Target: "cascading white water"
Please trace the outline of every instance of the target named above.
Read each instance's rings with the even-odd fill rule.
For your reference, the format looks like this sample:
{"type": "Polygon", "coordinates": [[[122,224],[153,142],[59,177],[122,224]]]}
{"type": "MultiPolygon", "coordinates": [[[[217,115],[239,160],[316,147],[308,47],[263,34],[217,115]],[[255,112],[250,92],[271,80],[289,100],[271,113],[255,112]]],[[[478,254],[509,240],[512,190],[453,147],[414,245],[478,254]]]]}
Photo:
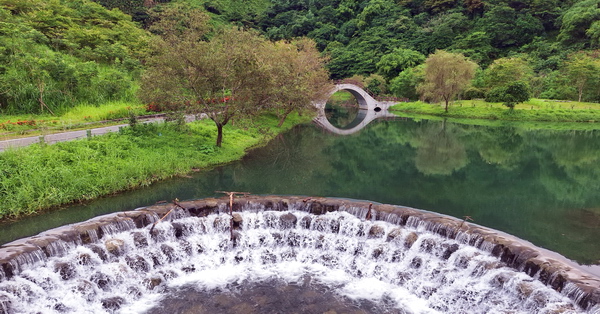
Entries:
{"type": "Polygon", "coordinates": [[[489,252],[410,226],[402,227],[382,221],[364,221],[346,212],[334,212],[317,216],[301,211],[279,212],[258,210],[240,213],[242,221],[235,234],[235,241],[230,240],[230,215],[214,214],[204,217],[183,217],[158,223],[151,235],[149,227],[138,229],[128,226],[103,229],[104,236],[95,243],[87,244],[63,243],[62,253],[44,260],[30,262],[9,280],[0,281],[0,313],[92,313],[115,312],[122,313],[165,312],[160,302],[180,289],[195,289],[202,292],[219,291],[234,291],[234,287],[274,281],[295,284],[311,279],[311,284],[326,287],[336,295],[350,303],[364,300],[381,304],[391,312],[406,313],[569,313],[583,312],[570,299],[525,274],[507,267],[489,252]]]}

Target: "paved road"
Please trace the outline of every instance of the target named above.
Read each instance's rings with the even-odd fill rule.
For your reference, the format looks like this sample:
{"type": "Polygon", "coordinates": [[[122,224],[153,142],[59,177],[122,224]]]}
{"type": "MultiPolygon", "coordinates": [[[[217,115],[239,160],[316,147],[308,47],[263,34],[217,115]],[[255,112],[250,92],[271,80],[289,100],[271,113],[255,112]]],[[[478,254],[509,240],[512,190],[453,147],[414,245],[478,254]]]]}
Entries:
{"type": "MultiPolygon", "coordinates": [[[[39,143],[42,136],[46,144],[52,144],[57,142],[68,141],[87,137],[90,130],[90,136],[100,135],[112,132],[117,132],[122,127],[128,126],[128,124],[120,124],[118,125],[94,128],[87,130],[71,131],[40,136],[36,136],[0,141],[0,152],[12,147],[21,147],[30,145],[35,143],[39,143]]],[[[143,123],[148,123],[162,121],[162,117],[157,118],[153,118],[141,120],[139,121],[143,123]]],[[[189,122],[195,120],[194,115],[186,116],[186,121],[189,122]]]]}

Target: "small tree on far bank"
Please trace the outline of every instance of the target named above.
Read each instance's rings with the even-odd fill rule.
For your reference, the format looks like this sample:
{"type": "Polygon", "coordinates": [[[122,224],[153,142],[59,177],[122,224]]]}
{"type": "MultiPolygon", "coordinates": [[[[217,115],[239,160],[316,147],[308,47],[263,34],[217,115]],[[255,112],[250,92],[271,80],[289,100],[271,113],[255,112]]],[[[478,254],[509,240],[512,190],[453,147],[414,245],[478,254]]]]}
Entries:
{"type": "Polygon", "coordinates": [[[527,84],[521,81],[517,81],[508,84],[505,86],[498,87],[491,90],[486,95],[486,102],[502,102],[504,105],[512,110],[518,104],[526,101],[530,99],[530,93],[527,84]]]}
{"type": "Polygon", "coordinates": [[[424,81],[417,89],[422,97],[436,101],[444,100],[445,104],[445,111],[448,112],[448,103],[452,100],[462,91],[469,86],[471,81],[474,77],[477,64],[469,60],[459,53],[452,53],[441,50],[437,50],[436,52],[428,57],[425,62],[424,74],[424,81]]]}
{"type": "Polygon", "coordinates": [[[572,83],[577,89],[577,96],[580,103],[583,99],[584,91],[598,81],[598,72],[600,68],[598,61],[584,52],[578,52],[569,56],[567,61],[563,64],[562,70],[572,83]]]}

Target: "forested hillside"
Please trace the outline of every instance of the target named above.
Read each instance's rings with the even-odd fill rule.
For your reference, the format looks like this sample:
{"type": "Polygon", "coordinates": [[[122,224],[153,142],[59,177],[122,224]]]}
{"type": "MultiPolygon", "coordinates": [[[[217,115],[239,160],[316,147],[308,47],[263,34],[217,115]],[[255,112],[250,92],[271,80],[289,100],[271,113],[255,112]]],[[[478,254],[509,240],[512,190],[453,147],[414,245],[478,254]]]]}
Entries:
{"type": "MultiPolygon", "coordinates": [[[[382,74],[390,82],[403,71],[423,61],[424,57],[439,49],[461,53],[477,63],[484,69],[500,58],[511,58],[513,62],[501,59],[500,63],[518,64],[519,71],[528,73],[527,82],[534,96],[546,98],[578,99],[579,93],[573,85],[573,65],[569,66],[567,60],[587,64],[583,67],[597,69],[598,65],[588,58],[588,54],[573,54],[579,51],[597,49],[600,32],[600,0],[569,1],[549,0],[463,0],[382,0],[358,1],[354,0],[306,1],[273,0],[273,5],[257,23],[269,38],[275,39],[306,35],[316,40],[320,48],[331,56],[329,67],[332,78],[337,79],[358,75],[382,74]]],[[[410,87],[415,85],[415,78],[404,72],[404,79],[395,81],[395,86],[390,86],[401,96],[415,98],[410,87]]],[[[598,77],[584,83],[583,100],[599,101],[598,77]]],[[[490,78],[480,74],[474,84],[479,90],[472,91],[475,97],[496,86],[489,84],[490,78]]]]}
{"type": "Polygon", "coordinates": [[[271,8],[260,22],[261,28],[272,38],[308,35],[318,41],[321,48],[331,52],[334,61],[331,67],[334,76],[340,77],[356,74],[372,73],[378,70],[377,63],[381,57],[393,53],[396,48],[412,49],[427,55],[439,49],[461,52],[484,67],[496,59],[516,53],[531,53],[537,69],[555,65],[546,64],[549,57],[563,52],[563,44],[576,49],[591,47],[590,36],[584,32],[592,23],[595,17],[589,16],[589,21],[568,19],[567,15],[573,10],[592,10],[597,7],[598,1],[584,1],[577,4],[585,9],[573,8],[568,1],[518,1],[498,0],[494,1],[476,0],[455,1],[449,0],[403,1],[379,0],[363,1],[342,0],[338,1],[320,1],[312,5],[308,1],[303,5],[278,3],[271,8]]]}
{"type": "MultiPolygon", "coordinates": [[[[481,70],[473,83],[474,87],[464,94],[464,98],[481,97],[508,81],[523,81],[529,88],[532,96],[545,98],[600,101],[600,77],[592,73],[600,70],[596,53],[600,40],[600,0],[370,0],[366,1],[348,0],[254,0],[250,1],[230,0],[178,0],[207,10],[216,20],[258,29],[270,39],[275,40],[306,36],[316,40],[319,49],[330,57],[328,67],[334,80],[358,75],[367,77],[373,74],[380,74],[390,86],[370,86],[377,92],[389,89],[398,96],[417,98],[415,87],[419,82],[419,68],[415,68],[430,54],[440,49],[462,54],[479,64],[481,70]],[[492,65],[495,70],[484,72],[492,65]]],[[[371,76],[371,82],[381,77],[371,76]]],[[[114,4],[120,0],[109,0],[114,4]]]]}
{"type": "Polygon", "coordinates": [[[0,112],[38,112],[48,107],[58,109],[74,102],[100,103],[112,99],[127,99],[133,97],[148,42],[152,35],[146,30],[153,22],[152,14],[175,2],[204,10],[210,14],[214,25],[231,24],[259,30],[270,40],[288,39],[304,36],[314,39],[319,49],[330,58],[328,67],[332,79],[341,79],[359,75],[367,78],[373,92],[389,92],[402,97],[417,98],[416,87],[422,78],[421,65],[427,56],[439,49],[463,54],[480,66],[472,87],[460,97],[483,97],[492,90],[509,81],[524,81],[533,96],[543,98],[600,101],[600,64],[597,49],[600,42],[600,0],[318,0],[99,0],[95,3],[87,0],[0,0],[0,112]]]}
{"type": "Polygon", "coordinates": [[[79,103],[99,104],[112,100],[133,99],[139,70],[141,70],[141,58],[146,52],[147,42],[150,38],[147,32],[131,21],[131,17],[118,10],[108,10],[96,3],[86,0],[27,0],[0,0],[0,113],[35,113],[53,111],[57,112],[79,103]]]}

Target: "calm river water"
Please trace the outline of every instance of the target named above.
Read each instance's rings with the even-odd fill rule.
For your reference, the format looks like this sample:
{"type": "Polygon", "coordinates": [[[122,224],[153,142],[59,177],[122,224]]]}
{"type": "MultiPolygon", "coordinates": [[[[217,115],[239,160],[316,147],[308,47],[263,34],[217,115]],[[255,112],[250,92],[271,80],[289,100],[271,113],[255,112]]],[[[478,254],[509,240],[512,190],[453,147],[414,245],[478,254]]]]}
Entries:
{"type": "Polygon", "coordinates": [[[241,161],[198,173],[188,178],[177,178],[158,183],[150,187],[106,198],[81,206],[71,206],[59,211],[1,226],[0,244],[64,224],[81,221],[105,213],[132,209],[178,198],[182,200],[218,196],[217,190],[250,192],[254,194],[288,194],[341,197],[409,206],[459,217],[469,216],[478,224],[507,232],[564,255],[583,264],[600,264],[600,152],[600,131],[564,131],[530,130],[513,126],[487,127],[435,121],[402,119],[393,121],[375,121],[356,134],[344,137],[331,135],[312,125],[304,125],[278,137],[268,146],[253,151],[241,161]]]}

